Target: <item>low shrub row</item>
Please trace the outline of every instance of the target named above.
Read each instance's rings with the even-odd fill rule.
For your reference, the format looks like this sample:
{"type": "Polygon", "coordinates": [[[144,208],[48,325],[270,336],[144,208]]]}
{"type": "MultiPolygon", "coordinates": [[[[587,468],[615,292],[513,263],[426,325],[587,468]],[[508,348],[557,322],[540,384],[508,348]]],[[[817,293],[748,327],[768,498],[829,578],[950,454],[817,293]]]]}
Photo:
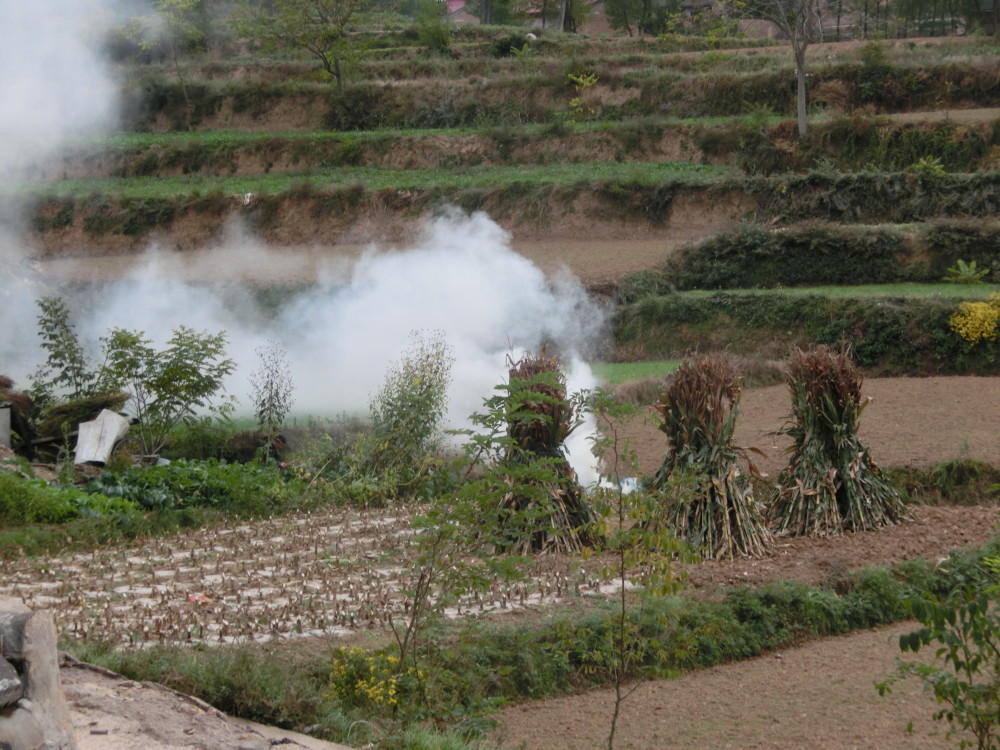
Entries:
{"type": "Polygon", "coordinates": [[[1000,499],[1000,469],[983,462],[971,459],[956,459],[940,463],[928,469],[910,466],[888,468],[887,474],[893,484],[906,494],[910,501],[930,505],[980,505],[985,498],[1000,499]]]}
{"type": "MultiPolygon", "coordinates": [[[[236,210],[261,229],[280,220],[280,208],[285,201],[309,201],[313,218],[350,219],[350,212],[373,206],[413,215],[437,203],[451,203],[467,210],[488,210],[492,215],[544,222],[572,208],[576,197],[591,195],[597,202],[595,217],[607,220],[630,218],[657,224],[670,218],[674,198],[680,195],[712,204],[731,196],[755,204],[755,218],[783,226],[809,220],[861,224],[900,224],[955,217],[993,217],[1000,213],[1000,170],[965,174],[931,174],[874,172],[742,177],[717,175],[709,168],[665,163],[632,179],[584,178],[582,165],[572,165],[550,174],[541,168],[527,177],[503,169],[483,171],[471,185],[466,171],[441,169],[430,177],[413,169],[413,181],[389,188],[356,183],[344,185],[341,172],[315,176],[315,182],[297,181],[291,177],[261,178],[252,199],[234,200],[233,195],[246,196],[246,180],[176,183],[173,196],[167,188],[145,181],[123,184],[118,195],[96,192],[92,183],[63,186],[77,191],[79,195],[36,195],[33,222],[38,231],[79,226],[91,235],[118,234],[138,239],[152,231],[168,229],[179,215],[199,212],[220,217],[236,210]]],[[[994,262],[997,256],[991,248],[998,231],[992,224],[953,221],[927,231],[926,244],[938,257],[926,272],[937,274],[958,257],[994,262]]],[[[863,254],[895,252],[891,232],[870,240],[846,230],[810,229],[787,235],[808,246],[841,245],[847,238],[856,246],[850,251],[863,254]]],[[[746,236],[735,235],[751,254],[793,253],[783,245],[754,249],[766,235],[742,229],[746,236]]],[[[386,181],[378,170],[357,175],[356,180],[386,181]]],[[[728,253],[724,239],[717,253],[728,253]]]]}
{"type": "Polygon", "coordinates": [[[225,518],[259,517],[306,507],[317,500],[320,489],[307,487],[307,481],[278,472],[273,466],[254,464],[241,465],[212,461],[181,461],[164,466],[127,468],[105,472],[85,485],[56,486],[18,471],[0,471],[0,558],[54,553],[68,548],[89,549],[102,544],[168,533],[180,528],[206,525],[225,518]]]}
{"type": "Polygon", "coordinates": [[[971,172],[992,167],[992,149],[1000,140],[998,122],[964,126],[953,122],[898,123],[886,117],[853,115],[835,116],[814,122],[805,138],[799,139],[794,123],[789,120],[773,125],[767,115],[758,115],[709,126],[693,126],[693,141],[705,158],[732,163],[748,174],[771,174],[819,169],[830,171],[912,171],[922,164],[932,164],[941,172],[971,172]]]}
{"type": "MultiPolygon", "coordinates": [[[[537,57],[535,65],[510,65],[499,71],[492,58],[475,61],[464,60],[397,63],[383,71],[370,70],[379,86],[369,79],[332,93],[328,85],[309,81],[217,83],[203,80],[182,83],[162,77],[141,78],[127,93],[125,111],[129,129],[144,130],[156,123],[179,131],[197,127],[225,110],[266,122],[273,112],[286,111],[289,99],[314,118],[313,129],[353,130],[513,125],[527,123],[549,123],[568,117],[573,91],[566,74],[594,73],[598,82],[588,95],[587,119],[618,120],[667,114],[682,118],[750,115],[763,110],[792,117],[795,107],[795,88],[788,68],[779,66],[752,72],[709,71],[700,75],[662,58],[651,64],[642,55],[636,57],[642,68],[610,62],[601,57],[555,55],[551,58],[537,57]],[[424,85],[412,85],[423,77],[424,85]]],[[[1000,93],[996,62],[984,56],[982,61],[924,65],[916,70],[893,65],[847,64],[809,67],[811,100],[839,114],[867,108],[890,113],[902,109],[938,109],[947,106],[994,106],[1000,93]]]]}
{"type": "Polygon", "coordinates": [[[664,143],[679,143],[682,159],[730,163],[748,174],[774,174],[813,169],[857,171],[912,171],[931,165],[942,173],[974,171],[992,167],[991,149],[1000,141],[1000,129],[996,125],[964,126],[949,122],[927,123],[894,123],[886,118],[840,117],[817,122],[804,140],[798,139],[788,120],[772,126],[767,115],[733,119],[720,124],[685,124],[650,117],[583,127],[567,121],[548,125],[502,125],[471,132],[405,134],[398,132],[334,133],[269,136],[228,133],[210,137],[169,135],[82,149],[73,156],[92,165],[93,177],[124,177],[201,174],[232,175],[260,172],[304,172],[341,166],[393,167],[409,156],[415,166],[451,168],[503,164],[543,164],[561,160],[624,161],[642,159],[661,150],[664,143]]]}
{"type": "Polygon", "coordinates": [[[618,360],[679,358],[691,350],[726,349],[736,354],[784,360],[794,347],[807,348],[816,344],[847,345],[856,361],[872,376],[952,374],[997,375],[997,342],[987,340],[971,345],[949,328],[949,319],[956,309],[956,302],[942,299],[894,298],[832,298],[818,295],[766,294],[719,292],[706,297],[679,293],[651,296],[620,307],[613,326],[618,360]]]}
{"type": "Polygon", "coordinates": [[[987,272],[985,281],[1000,280],[1000,225],[993,221],[954,220],[933,222],[909,228],[858,226],[830,224],[800,224],[787,229],[772,229],[748,222],[679,251],[662,270],[626,279],[622,286],[622,299],[633,300],[645,293],[698,289],[755,289],[823,285],[853,285],[907,282],[940,282],[959,261],[976,262],[977,268],[987,272]]]}

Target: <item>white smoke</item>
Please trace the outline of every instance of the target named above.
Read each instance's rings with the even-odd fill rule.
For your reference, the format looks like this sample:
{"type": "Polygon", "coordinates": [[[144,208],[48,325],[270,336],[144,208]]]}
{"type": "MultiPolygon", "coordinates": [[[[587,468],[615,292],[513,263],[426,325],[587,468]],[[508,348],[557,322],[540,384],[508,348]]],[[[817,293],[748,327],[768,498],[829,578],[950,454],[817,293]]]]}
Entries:
{"type": "MultiPolygon", "coordinates": [[[[342,258],[321,271],[322,282],[314,289],[299,296],[275,318],[265,318],[246,290],[228,288],[222,295],[218,287],[168,278],[161,262],[177,256],[149,253],[131,277],[107,287],[89,313],[77,319],[82,336],[93,341],[115,326],[141,330],[161,344],[179,324],[208,332],[228,332],[231,354],[240,367],[229,385],[230,393],[246,396],[248,374],[257,366],[256,349],[273,339],[286,350],[295,386],[295,411],[328,416],[342,412],[366,414],[371,395],[379,389],[388,368],[408,349],[413,331],[442,332],[454,355],[448,419],[451,426],[461,426],[506,377],[506,360],[549,343],[561,352],[569,368],[570,390],[593,387],[594,379],[582,357],[603,329],[603,314],[576,281],[567,275],[552,279],[510,248],[510,236],[483,213],[470,216],[446,215],[429,221],[421,238],[409,248],[390,252],[372,248],[346,270],[342,258]]],[[[238,278],[248,268],[258,280],[262,269],[280,268],[283,257],[240,234],[210,253],[184,253],[187,278],[238,278]]],[[[586,428],[580,428],[571,446],[574,464],[584,483],[595,480],[586,428]]]]}
{"type": "Polygon", "coordinates": [[[116,89],[96,50],[105,3],[95,0],[0,0],[0,187],[0,304],[3,310],[3,329],[0,333],[0,374],[18,375],[36,363],[40,351],[34,338],[26,339],[23,334],[35,329],[36,299],[42,293],[35,272],[24,263],[30,252],[23,243],[18,186],[32,178],[32,166],[57,155],[69,138],[100,132],[112,125],[116,110],[116,89]]]}
{"type": "MultiPolygon", "coordinates": [[[[191,279],[261,280],[260,268],[277,267],[284,259],[235,229],[220,249],[183,255],[183,275],[175,273],[178,253],[148,253],[135,263],[127,277],[110,285],[76,312],[75,325],[96,356],[96,341],[113,327],[141,330],[160,344],[181,324],[202,331],[229,333],[230,354],[241,367],[228,386],[229,392],[245,398],[249,373],[257,366],[257,348],[274,339],[286,349],[295,385],[296,411],[318,414],[366,411],[371,394],[380,388],[387,368],[406,350],[412,331],[441,331],[455,354],[448,420],[459,426],[506,377],[506,359],[551,343],[571,364],[570,389],[592,386],[593,378],[582,357],[602,329],[602,314],[570,275],[551,278],[510,249],[509,236],[483,213],[468,217],[453,215],[433,219],[414,246],[400,252],[372,249],[358,261],[331,260],[319,270],[320,286],[299,298],[276,318],[263,316],[246,289],[197,283],[191,279]]],[[[71,139],[112,128],[116,110],[116,87],[95,49],[101,23],[118,22],[105,11],[117,4],[93,0],[0,0],[0,195],[12,196],[17,185],[31,179],[31,166],[56,156],[71,139]]],[[[0,331],[0,373],[14,376],[21,387],[42,360],[36,332],[37,297],[54,293],[27,265],[21,229],[0,219],[0,296],[4,325],[0,331]]],[[[584,483],[594,480],[585,428],[573,437],[573,461],[584,483]]],[[[9,198],[0,200],[0,215],[14,215],[9,198]]]]}
{"type": "Polygon", "coordinates": [[[103,131],[112,125],[115,114],[115,86],[97,51],[102,3],[94,0],[0,0],[0,103],[0,178],[5,181],[22,176],[26,167],[59,151],[68,138],[103,131]]]}

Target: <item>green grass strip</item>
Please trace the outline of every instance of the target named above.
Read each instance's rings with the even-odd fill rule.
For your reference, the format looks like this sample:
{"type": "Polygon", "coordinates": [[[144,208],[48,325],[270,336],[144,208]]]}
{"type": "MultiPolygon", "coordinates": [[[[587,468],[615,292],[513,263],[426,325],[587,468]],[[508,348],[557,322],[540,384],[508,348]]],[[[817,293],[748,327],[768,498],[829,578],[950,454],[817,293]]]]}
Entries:
{"type": "MultiPolygon", "coordinates": [[[[766,296],[819,296],[843,299],[868,298],[880,297],[893,298],[985,299],[1000,289],[996,285],[947,283],[907,283],[838,286],[834,285],[813,286],[797,288],[755,289],[743,289],[725,290],[729,294],[766,296]]],[[[690,290],[676,293],[682,296],[694,299],[708,298],[718,293],[718,290],[690,290]]]]}
{"type": "Polygon", "coordinates": [[[670,374],[680,366],[682,360],[673,359],[669,360],[646,361],[618,363],[597,363],[591,366],[595,375],[606,384],[617,385],[632,381],[648,378],[660,378],[670,374]]]}
{"type": "Polygon", "coordinates": [[[297,174],[268,174],[237,177],[139,177],[135,178],[68,180],[51,183],[31,183],[21,186],[20,191],[41,196],[74,197],[102,194],[135,199],[165,198],[202,194],[221,193],[227,195],[278,194],[307,183],[318,189],[360,185],[375,191],[390,188],[421,191],[496,188],[515,185],[534,186],[613,180],[651,184],[675,182],[690,184],[710,184],[732,174],[730,168],[681,162],[660,163],[588,163],[535,166],[504,166],[425,170],[357,168],[336,168],[297,174]]]}

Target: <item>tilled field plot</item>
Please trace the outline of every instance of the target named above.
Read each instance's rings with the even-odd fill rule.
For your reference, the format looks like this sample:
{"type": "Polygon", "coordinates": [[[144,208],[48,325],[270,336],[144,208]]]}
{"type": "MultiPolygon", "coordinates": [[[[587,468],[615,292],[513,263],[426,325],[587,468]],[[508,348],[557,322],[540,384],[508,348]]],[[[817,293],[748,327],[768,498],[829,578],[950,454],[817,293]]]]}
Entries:
{"type": "MultiPolygon", "coordinates": [[[[22,598],[28,607],[53,611],[59,632],[67,636],[105,639],[134,646],[158,643],[233,643],[312,635],[347,634],[359,628],[379,627],[405,612],[405,597],[400,593],[415,570],[408,514],[397,510],[360,512],[335,510],[198,531],[150,542],[138,547],[112,549],[45,559],[26,559],[6,564],[0,594],[22,598]]],[[[489,593],[469,603],[468,613],[488,613],[554,601],[572,590],[574,594],[600,591],[601,583],[584,568],[555,556],[537,559],[531,582],[512,586],[496,584],[489,593]]]]}

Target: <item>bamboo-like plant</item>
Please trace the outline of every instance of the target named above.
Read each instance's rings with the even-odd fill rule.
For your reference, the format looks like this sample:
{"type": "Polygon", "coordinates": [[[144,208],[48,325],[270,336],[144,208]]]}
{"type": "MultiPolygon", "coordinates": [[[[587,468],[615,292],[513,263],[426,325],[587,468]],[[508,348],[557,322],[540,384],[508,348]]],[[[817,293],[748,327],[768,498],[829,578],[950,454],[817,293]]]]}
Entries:
{"type": "Polygon", "coordinates": [[[506,390],[504,408],[507,436],[501,464],[510,470],[511,488],[500,503],[501,525],[509,530],[510,552],[522,553],[544,551],[572,552],[594,544],[593,513],[565,453],[564,446],[566,439],[579,425],[582,405],[567,396],[565,378],[561,372],[559,358],[547,355],[544,348],[538,354],[525,356],[518,361],[508,360],[509,380],[506,390]]]}
{"type": "Polygon", "coordinates": [[[772,536],[754,496],[750,476],[739,468],[739,459],[745,459],[751,472],[755,471],[744,450],[732,444],[741,390],[735,367],[724,354],[712,354],[688,359],[671,378],[663,395],[653,407],[660,420],[658,427],[668,438],[668,450],[662,465],[653,477],[654,488],[666,489],[671,482],[691,483],[692,491],[675,494],[666,517],[675,534],[707,559],[765,555],[772,542],[772,536]]]}
{"type": "Polygon", "coordinates": [[[777,494],[770,512],[777,522],[776,530],[781,534],[827,536],[847,531],[866,531],[903,521],[906,516],[903,502],[898,492],[881,472],[857,434],[861,415],[869,402],[861,393],[863,375],[847,354],[823,346],[805,351],[799,350],[788,363],[787,374],[792,400],[791,426],[780,431],[793,439],[790,462],[777,479],[777,494]]]}

